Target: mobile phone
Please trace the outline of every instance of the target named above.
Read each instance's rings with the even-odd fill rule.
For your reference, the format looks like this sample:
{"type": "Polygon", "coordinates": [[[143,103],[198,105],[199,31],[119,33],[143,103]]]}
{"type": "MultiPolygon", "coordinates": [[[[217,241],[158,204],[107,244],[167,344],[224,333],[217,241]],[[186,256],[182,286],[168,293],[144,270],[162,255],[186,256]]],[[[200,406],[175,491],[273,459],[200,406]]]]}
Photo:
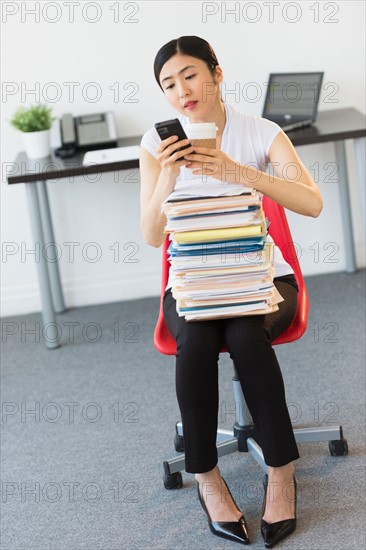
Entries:
{"type": "MultiPolygon", "coordinates": [[[[165,121],[157,123],[154,125],[161,139],[164,140],[174,135],[178,136],[179,140],[188,139],[181,124],[178,118],[165,121]]],[[[189,144],[177,149],[175,152],[183,150],[192,146],[189,144]]]]}

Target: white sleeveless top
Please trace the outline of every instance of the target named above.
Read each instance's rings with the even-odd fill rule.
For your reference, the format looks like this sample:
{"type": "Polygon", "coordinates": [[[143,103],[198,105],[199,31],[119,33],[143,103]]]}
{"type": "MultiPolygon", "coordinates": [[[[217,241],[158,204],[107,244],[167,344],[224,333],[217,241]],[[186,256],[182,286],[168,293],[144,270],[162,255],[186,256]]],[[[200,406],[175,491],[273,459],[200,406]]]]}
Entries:
{"type": "MultiPolygon", "coordinates": [[[[263,172],[267,172],[269,163],[268,152],[275,137],[281,129],[276,123],[258,116],[242,113],[232,106],[224,103],[226,114],[226,123],[222,137],[221,150],[240,163],[251,166],[263,172]]],[[[201,187],[206,183],[213,184],[227,190],[228,184],[209,176],[198,174],[192,174],[191,170],[183,166],[176,181],[175,190],[187,185],[187,180],[197,180],[201,187]]],[[[160,143],[160,138],[154,126],[144,134],[140,145],[157,158],[156,151],[160,143]]],[[[293,269],[285,260],[278,246],[274,244],[274,261],[275,277],[294,273],[293,269]]],[[[190,122],[188,117],[177,115],[183,127],[190,122]]],[[[172,286],[174,279],[174,274],[171,269],[166,290],[172,286]]],[[[271,236],[267,234],[267,242],[273,242],[271,236]]]]}

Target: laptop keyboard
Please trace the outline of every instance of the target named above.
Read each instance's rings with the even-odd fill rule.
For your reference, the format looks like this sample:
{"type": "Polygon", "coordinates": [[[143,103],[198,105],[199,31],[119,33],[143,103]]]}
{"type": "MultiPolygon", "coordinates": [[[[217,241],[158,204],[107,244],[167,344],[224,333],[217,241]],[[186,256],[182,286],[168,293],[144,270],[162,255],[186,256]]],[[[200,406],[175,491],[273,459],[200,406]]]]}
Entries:
{"type": "Polygon", "coordinates": [[[312,119],[308,119],[308,120],[301,121],[294,123],[282,123],[284,124],[279,123],[279,124],[284,131],[287,131],[299,128],[306,126],[311,125],[313,121],[312,119]]]}

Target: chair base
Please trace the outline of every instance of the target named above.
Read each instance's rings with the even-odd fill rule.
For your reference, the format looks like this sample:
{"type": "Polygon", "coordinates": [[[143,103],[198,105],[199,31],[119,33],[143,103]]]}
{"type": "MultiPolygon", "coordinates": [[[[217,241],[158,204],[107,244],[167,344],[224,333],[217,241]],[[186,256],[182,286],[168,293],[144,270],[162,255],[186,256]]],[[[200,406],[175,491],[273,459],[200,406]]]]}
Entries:
{"type": "MultiPolygon", "coordinates": [[[[268,467],[265,462],[261,448],[256,439],[257,437],[255,428],[247,409],[237,376],[233,377],[234,392],[236,403],[240,406],[237,410],[237,418],[239,421],[235,423],[232,430],[219,429],[217,432],[217,444],[218,458],[237,451],[242,452],[249,452],[256,462],[260,465],[264,472],[268,473],[268,467]]],[[[348,454],[348,448],[347,441],[343,436],[342,426],[336,426],[305,428],[294,428],[294,435],[297,443],[325,441],[328,441],[330,454],[333,456],[343,456],[348,454]]],[[[164,485],[166,489],[172,489],[181,488],[183,485],[182,477],[180,472],[185,469],[185,458],[183,453],[181,455],[164,462],[164,485]]],[[[182,422],[176,422],[175,447],[177,451],[184,451],[183,428],[182,422]]]]}
{"type": "MultiPolygon", "coordinates": [[[[239,443],[241,439],[244,439],[243,433],[248,432],[254,429],[254,425],[240,427],[235,424],[233,430],[225,430],[219,429],[217,433],[217,442],[218,458],[237,451],[242,452],[249,452],[256,462],[260,465],[264,472],[268,473],[268,467],[265,462],[261,448],[253,437],[249,437],[245,438],[247,450],[239,450],[239,443]]],[[[348,447],[346,439],[343,438],[343,433],[342,426],[332,426],[325,428],[318,427],[314,428],[298,428],[294,429],[295,440],[300,443],[308,442],[329,441],[329,448],[331,456],[339,456],[348,454],[348,447]]],[[[183,454],[164,462],[164,485],[166,489],[178,488],[182,488],[182,480],[181,475],[176,475],[185,469],[185,458],[183,454]]],[[[176,435],[183,439],[182,430],[182,423],[177,421],[176,428],[176,435]]]]}

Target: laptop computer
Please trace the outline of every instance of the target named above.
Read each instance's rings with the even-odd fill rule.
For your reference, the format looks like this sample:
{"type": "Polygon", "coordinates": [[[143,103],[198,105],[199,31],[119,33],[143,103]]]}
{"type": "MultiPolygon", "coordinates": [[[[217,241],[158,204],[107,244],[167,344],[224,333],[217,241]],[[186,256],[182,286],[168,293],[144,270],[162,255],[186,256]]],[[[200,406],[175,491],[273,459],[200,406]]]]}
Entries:
{"type": "Polygon", "coordinates": [[[317,113],[320,94],[324,72],[304,72],[302,73],[271,73],[269,79],[262,117],[271,120],[279,125],[284,131],[288,131],[310,125],[316,120],[317,113]]]}

